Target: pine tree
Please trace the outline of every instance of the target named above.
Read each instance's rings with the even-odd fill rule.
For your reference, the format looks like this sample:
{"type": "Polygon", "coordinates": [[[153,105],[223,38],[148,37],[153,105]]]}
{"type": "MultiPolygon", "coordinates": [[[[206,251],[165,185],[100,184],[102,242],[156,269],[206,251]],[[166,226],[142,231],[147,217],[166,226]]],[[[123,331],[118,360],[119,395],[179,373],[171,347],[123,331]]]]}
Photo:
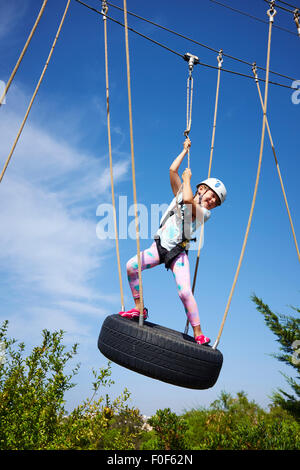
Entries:
{"type": "MultiPolygon", "coordinates": [[[[289,377],[285,374],[283,374],[294,393],[292,394],[280,389],[273,393],[271,398],[274,405],[278,405],[300,420],[300,386],[299,382],[300,376],[300,318],[293,315],[276,314],[272,312],[268,305],[264,304],[262,300],[253,294],[252,299],[255,304],[258,311],[263,314],[267,326],[275,335],[280,346],[280,354],[272,354],[273,357],[295,369],[296,373],[296,378],[289,377]]],[[[295,312],[300,313],[300,308],[291,307],[295,312]]]]}

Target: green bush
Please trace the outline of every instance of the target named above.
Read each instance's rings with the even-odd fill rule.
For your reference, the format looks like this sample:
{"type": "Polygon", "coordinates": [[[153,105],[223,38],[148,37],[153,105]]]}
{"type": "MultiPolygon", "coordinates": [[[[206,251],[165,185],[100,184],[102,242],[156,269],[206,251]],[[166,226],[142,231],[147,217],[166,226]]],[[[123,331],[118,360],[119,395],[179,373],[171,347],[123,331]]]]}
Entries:
{"type": "Polygon", "coordinates": [[[276,337],[279,344],[279,353],[271,355],[294,370],[295,377],[289,377],[285,374],[283,374],[291,390],[287,391],[280,389],[273,393],[272,398],[273,405],[279,406],[293,416],[300,422],[300,385],[299,381],[300,367],[299,353],[300,335],[300,316],[299,318],[300,309],[295,307],[290,308],[299,315],[289,314],[277,314],[272,311],[269,306],[254,294],[251,298],[255,304],[257,309],[264,317],[265,322],[269,329],[276,337]]]}
{"type": "Polygon", "coordinates": [[[274,403],[268,412],[259,407],[255,402],[249,401],[245,393],[240,391],[235,398],[225,392],[207,408],[193,409],[179,417],[169,409],[159,410],[147,421],[153,430],[145,430],[139,410],[128,406],[130,394],[126,388],[120,396],[111,401],[108,394],[95,398],[101,388],[113,386],[110,363],[105,367],[93,372],[94,378],[92,396],[77,407],[68,415],[65,409],[65,393],[75,386],[73,380],[79,369],[78,365],[70,369],[70,363],[77,353],[77,344],[68,351],[62,343],[64,332],[43,331],[41,345],[33,348],[29,355],[25,356],[25,345],[7,338],[7,321],[0,327],[0,344],[5,346],[0,349],[0,450],[66,450],[70,449],[87,450],[197,450],[220,449],[242,450],[300,450],[300,426],[294,413],[274,403]]]}
{"type": "Polygon", "coordinates": [[[186,437],[192,449],[240,450],[284,450],[299,449],[300,445],[299,429],[299,425],[296,420],[283,410],[279,408],[273,409],[268,413],[262,409],[254,402],[249,402],[244,392],[238,393],[235,399],[229,394],[222,392],[219,399],[212,403],[209,409],[192,410],[186,413],[184,417],[188,424],[188,429],[186,437]]]}
{"type": "Polygon", "coordinates": [[[162,410],[157,410],[156,414],[148,420],[149,425],[153,427],[154,433],[149,434],[150,439],[145,441],[142,446],[142,449],[147,450],[185,450],[189,448],[186,441],[185,434],[188,428],[187,422],[181,417],[179,417],[168,408],[162,410]]]}
{"type": "Polygon", "coordinates": [[[34,348],[28,357],[24,357],[25,343],[16,344],[16,340],[6,339],[7,325],[9,324],[5,321],[0,330],[0,341],[5,344],[5,360],[0,365],[0,449],[27,449],[46,448],[56,437],[59,423],[64,413],[64,393],[73,386],[72,379],[77,372],[78,366],[68,375],[64,373],[65,364],[76,354],[77,345],[67,352],[61,342],[63,331],[51,334],[47,331],[43,330],[43,340],[41,346],[34,348]]]}
{"type": "Polygon", "coordinates": [[[93,395],[72,411],[68,417],[64,405],[64,398],[65,392],[75,386],[72,381],[79,368],[78,364],[69,374],[65,371],[69,361],[77,354],[77,345],[74,345],[69,352],[62,343],[64,331],[51,333],[45,329],[42,334],[43,338],[41,346],[35,347],[29,355],[25,357],[25,345],[7,337],[7,329],[8,323],[4,322],[0,329],[0,343],[5,346],[5,354],[0,362],[0,450],[73,449],[134,449],[141,432],[142,419],[138,410],[129,408],[127,404],[130,395],[127,389],[112,402],[107,394],[95,400],[95,396],[101,387],[111,386],[114,382],[110,378],[111,373],[110,364],[106,368],[102,368],[98,372],[94,371],[93,395]]]}

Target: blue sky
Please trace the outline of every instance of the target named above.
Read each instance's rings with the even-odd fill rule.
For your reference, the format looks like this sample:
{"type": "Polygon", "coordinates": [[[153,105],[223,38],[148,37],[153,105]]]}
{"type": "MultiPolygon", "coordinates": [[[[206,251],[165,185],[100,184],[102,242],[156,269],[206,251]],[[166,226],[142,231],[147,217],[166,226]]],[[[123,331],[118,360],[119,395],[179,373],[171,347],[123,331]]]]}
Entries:
{"type": "MultiPolygon", "coordinates": [[[[24,130],[0,187],[1,247],[0,258],[1,294],[1,320],[9,319],[9,334],[32,347],[40,341],[42,328],[66,330],[65,344],[80,343],[76,361],[82,363],[76,386],[67,396],[67,409],[71,409],[91,394],[92,370],[108,363],[97,349],[97,339],[104,317],[120,310],[119,285],[114,241],[97,238],[98,206],[111,203],[106,120],[103,29],[102,18],[73,0],[50,64],[24,130]]],[[[132,394],[132,404],[149,416],[159,408],[171,407],[176,412],[212,403],[223,390],[233,393],[243,390],[262,406],[267,406],[273,389],[287,386],[279,370],[289,372],[268,354],[278,351],[278,345],[249,297],[254,292],[276,312],[291,314],[290,305],[299,306],[299,264],[268,138],[266,133],[261,177],[251,230],[240,274],[219,347],[224,356],[224,365],[215,388],[205,391],[186,390],[147,378],[113,364],[112,371],[116,383],[110,393],[118,395],[126,386],[132,394]]],[[[217,336],[237,265],[250,209],[259,152],[262,117],[256,86],[252,80],[222,73],[212,174],[225,182],[228,192],[226,204],[214,211],[205,229],[205,240],[198,273],[196,293],[203,330],[213,341],[217,336]]],[[[181,149],[186,122],[186,90],[187,64],[180,58],[130,32],[130,49],[134,139],[138,201],[150,210],[151,204],[168,203],[172,197],[168,173],[169,166],[181,149]]],[[[128,0],[128,9],[218,50],[264,67],[266,58],[267,25],[228,10],[208,0],[192,1],[187,4],[174,0],[145,2],[128,0]]],[[[47,57],[66,3],[60,0],[52,0],[48,5],[0,112],[1,167],[3,166],[47,57]]],[[[110,105],[116,198],[127,196],[128,208],[133,204],[132,194],[124,29],[118,25],[109,23],[110,105]]],[[[268,107],[269,120],[296,232],[299,237],[299,128],[300,106],[292,103],[292,90],[270,84],[268,107]]],[[[194,69],[194,93],[191,138],[192,184],[207,176],[216,84],[216,70],[198,66],[194,69]]],[[[7,81],[43,1],[13,0],[0,4],[0,80],[7,81]]],[[[183,331],[186,319],[172,275],[161,266],[143,274],[144,297],[152,322],[183,331]]],[[[300,81],[299,37],[274,28],[272,38],[271,69],[300,81]]],[[[215,53],[129,16],[129,25],[182,54],[189,52],[198,56],[202,62],[217,66],[215,53]]],[[[136,253],[136,241],[129,238],[120,241],[126,307],[132,307],[125,267],[127,260],[136,253]]],[[[226,3],[265,20],[267,5],[263,0],[239,2],[235,0],[226,3]]],[[[295,25],[287,13],[278,10],[274,23],[295,32],[295,25]]],[[[225,57],[222,67],[251,75],[251,68],[225,57]]],[[[272,74],[270,79],[290,86],[292,81],[272,74]]],[[[123,22],[122,13],[110,7],[109,15],[123,22]]],[[[151,244],[149,232],[141,241],[142,250],[151,244]]],[[[100,9],[101,1],[89,0],[90,5],[100,9]]],[[[190,255],[193,274],[195,254],[193,250],[190,255]]],[[[132,212],[128,217],[128,225],[133,221],[132,212]]]]}

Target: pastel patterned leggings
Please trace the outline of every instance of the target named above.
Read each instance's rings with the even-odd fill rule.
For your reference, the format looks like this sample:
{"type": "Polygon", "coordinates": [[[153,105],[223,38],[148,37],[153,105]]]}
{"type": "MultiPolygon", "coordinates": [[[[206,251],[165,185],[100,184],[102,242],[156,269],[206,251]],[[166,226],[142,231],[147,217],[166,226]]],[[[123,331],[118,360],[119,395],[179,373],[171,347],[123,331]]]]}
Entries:
{"type": "MultiPolygon", "coordinates": [[[[198,309],[191,287],[190,278],[190,269],[188,256],[184,251],[175,258],[170,267],[173,273],[177,286],[179,296],[183,304],[190,323],[193,327],[201,324],[200,323],[198,309]]],[[[139,287],[138,264],[137,255],[127,262],[127,273],[129,282],[134,300],[139,298],[139,287]]],[[[144,270],[154,267],[160,264],[160,259],[155,241],[149,248],[141,252],[141,269],[144,270]]]]}

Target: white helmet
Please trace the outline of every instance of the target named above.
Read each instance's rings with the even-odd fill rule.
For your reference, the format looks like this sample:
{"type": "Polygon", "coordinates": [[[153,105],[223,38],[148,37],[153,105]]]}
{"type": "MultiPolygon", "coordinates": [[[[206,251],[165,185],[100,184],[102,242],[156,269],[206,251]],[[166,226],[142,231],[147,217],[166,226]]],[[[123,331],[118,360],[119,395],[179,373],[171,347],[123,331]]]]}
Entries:
{"type": "Polygon", "coordinates": [[[208,178],[197,185],[197,189],[202,184],[207,186],[217,194],[220,200],[220,204],[221,204],[225,201],[227,193],[227,191],[224,184],[219,179],[213,178],[208,178]]]}

